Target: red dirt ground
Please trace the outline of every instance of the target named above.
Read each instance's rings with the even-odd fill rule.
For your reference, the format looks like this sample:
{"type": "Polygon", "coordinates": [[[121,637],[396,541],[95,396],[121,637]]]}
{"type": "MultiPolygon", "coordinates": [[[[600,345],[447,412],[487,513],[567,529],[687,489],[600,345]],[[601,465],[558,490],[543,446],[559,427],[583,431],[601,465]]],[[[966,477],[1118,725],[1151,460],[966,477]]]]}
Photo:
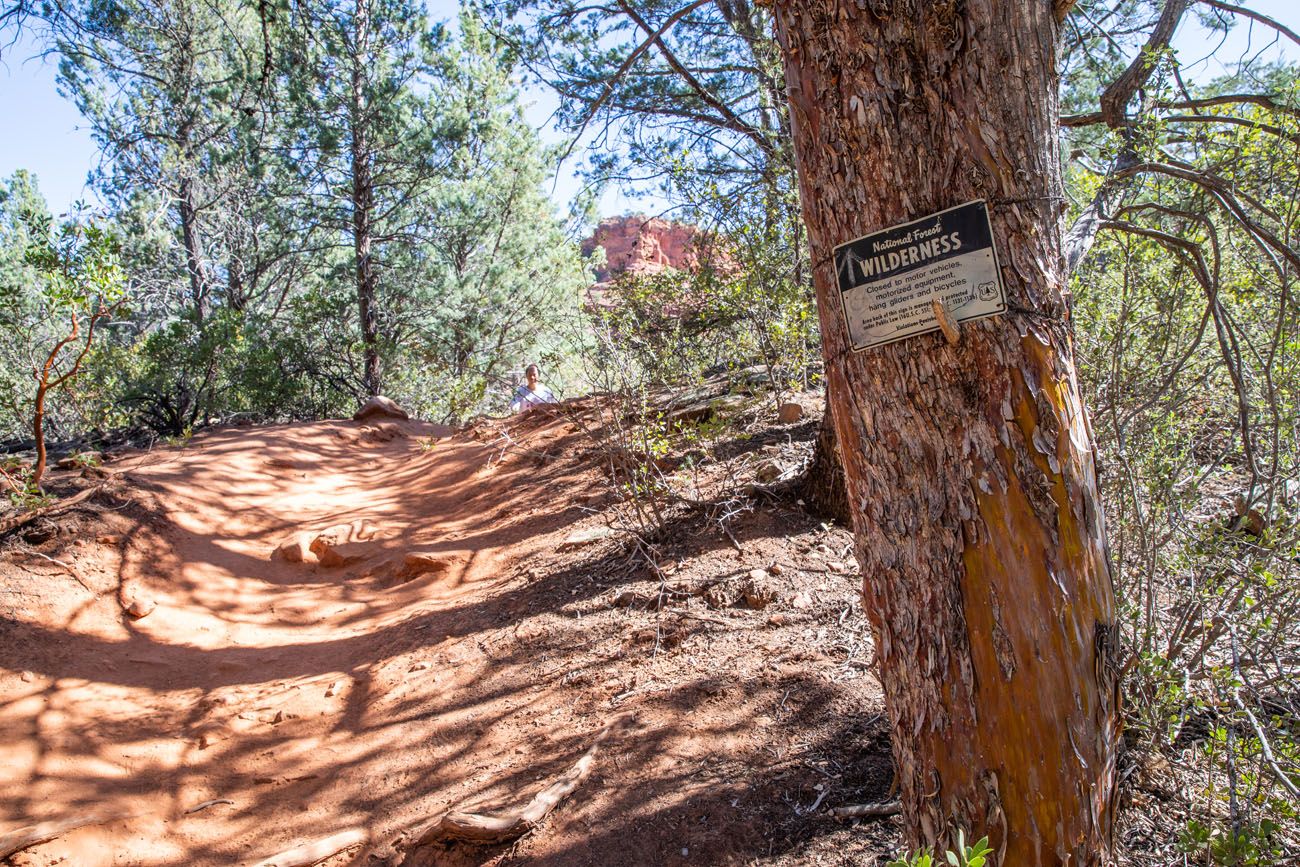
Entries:
{"type": "MultiPolygon", "coordinates": [[[[684,511],[654,553],[673,603],[655,611],[664,588],[623,533],[579,543],[574,531],[604,526],[615,510],[590,440],[563,419],[531,416],[456,433],[419,422],[336,422],[212,430],[177,448],[125,455],[106,466],[116,479],[94,504],[0,546],[0,835],[16,826],[91,810],[120,810],[132,817],[81,829],[12,856],[16,865],[244,865],[353,825],[365,828],[369,842],[322,863],[343,864],[882,864],[897,835],[892,819],[848,826],[826,817],[825,807],[886,799],[892,775],[879,686],[866,668],[871,651],[845,531],[818,523],[789,501],[767,499],[731,522],[735,545],[703,511],[684,511]],[[511,847],[411,846],[421,826],[452,807],[518,807],[576,760],[608,720],[625,711],[634,716],[598,753],[592,775],[536,830],[511,847]],[[357,549],[364,559],[340,569],[272,559],[274,547],[293,533],[361,519],[380,534],[357,549]],[[735,586],[751,569],[780,566],[778,601],[763,609],[706,606],[701,588],[735,586]],[[396,566],[412,550],[437,557],[439,569],[407,580],[396,566]],[[139,621],[123,613],[137,599],[157,606],[139,621]]],[[[758,440],[732,443],[728,461],[790,439],[787,427],[758,440]]]]}

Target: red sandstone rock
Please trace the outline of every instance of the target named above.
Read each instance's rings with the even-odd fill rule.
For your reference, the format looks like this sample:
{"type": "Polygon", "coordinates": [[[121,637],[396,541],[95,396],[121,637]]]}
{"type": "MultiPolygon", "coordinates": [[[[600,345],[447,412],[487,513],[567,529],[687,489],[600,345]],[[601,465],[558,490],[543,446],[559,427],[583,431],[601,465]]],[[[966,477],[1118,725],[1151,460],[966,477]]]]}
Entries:
{"type": "Polygon", "coordinates": [[[313,539],[312,534],[305,532],[298,532],[281,542],[273,552],[272,557],[282,559],[288,562],[295,563],[305,562],[310,551],[310,545],[313,539]]]}
{"type": "Polygon", "coordinates": [[[450,570],[452,563],[446,557],[436,553],[415,551],[407,553],[404,558],[403,565],[399,571],[399,577],[409,578],[428,573],[442,574],[450,570]]]}
{"type": "Polygon", "coordinates": [[[129,602],[126,607],[126,613],[136,620],[141,619],[147,616],[156,608],[156,604],[153,600],[145,598],[137,597],[129,602]]]}
{"type": "Polygon", "coordinates": [[[581,250],[584,256],[590,256],[598,246],[605,248],[606,264],[595,271],[598,281],[605,282],[622,273],[643,274],[658,273],[670,267],[681,270],[690,270],[700,267],[702,258],[698,243],[702,236],[696,227],[655,218],[650,219],[638,215],[603,219],[594,236],[583,242],[581,250]]]}
{"type": "Polygon", "coordinates": [[[804,414],[804,409],[802,405],[796,402],[786,402],[779,407],[778,414],[778,422],[781,424],[791,424],[800,420],[804,414]]]}
{"type": "Polygon", "coordinates": [[[601,221],[594,235],[583,242],[580,252],[589,258],[599,246],[605,253],[605,264],[595,269],[596,282],[588,291],[588,302],[595,306],[606,306],[606,293],[611,283],[622,274],[638,276],[659,274],[666,270],[694,271],[708,264],[725,266],[728,261],[723,255],[708,249],[707,236],[694,226],[655,218],[634,215],[608,218],[601,221]]]}
{"type": "Polygon", "coordinates": [[[375,552],[378,532],[367,520],[361,519],[327,528],[319,533],[310,543],[309,550],[316,555],[321,565],[331,569],[352,564],[366,558],[375,552]]]}

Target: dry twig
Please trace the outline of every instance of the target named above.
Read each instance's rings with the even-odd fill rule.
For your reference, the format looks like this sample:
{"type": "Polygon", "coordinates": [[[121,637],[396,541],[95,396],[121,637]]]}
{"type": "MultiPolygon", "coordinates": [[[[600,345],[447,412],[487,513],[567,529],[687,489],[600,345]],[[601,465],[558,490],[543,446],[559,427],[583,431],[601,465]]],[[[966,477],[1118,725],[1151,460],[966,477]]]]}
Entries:
{"type": "Polygon", "coordinates": [[[199,803],[185,810],[184,814],[194,814],[215,805],[232,805],[235,803],[232,799],[226,798],[216,798],[199,803]]]}
{"type": "Polygon", "coordinates": [[[63,561],[47,555],[41,552],[32,550],[25,552],[39,557],[63,569],[81,585],[85,589],[93,594],[96,592],[81,576],[71,565],[63,561]]]}

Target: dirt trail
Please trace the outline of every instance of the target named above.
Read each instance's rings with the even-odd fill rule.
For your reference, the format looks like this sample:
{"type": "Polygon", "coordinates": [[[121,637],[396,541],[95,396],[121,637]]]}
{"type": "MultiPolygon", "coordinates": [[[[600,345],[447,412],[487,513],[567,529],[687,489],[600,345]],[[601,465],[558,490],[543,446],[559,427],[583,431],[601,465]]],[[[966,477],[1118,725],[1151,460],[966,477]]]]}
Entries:
{"type": "MultiPolygon", "coordinates": [[[[461,434],[418,422],[338,422],[218,430],[196,436],[186,447],[130,456],[110,466],[125,480],[124,503],[37,547],[68,569],[17,545],[0,553],[0,829],[89,810],[119,810],[133,817],[78,830],[14,856],[18,865],[243,865],[353,825],[366,829],[370,843],[324,863],[474,864],[503,859],[572,864],[744,863],[763,858],[853,857],[839,827],[808,807],[884,796],[888,775],[878,691],[861,674],[862,642],[848,644],[827,631],[861,636],[854,579],[822,569],[804,574],[812,591],[784,620],[767,611],[711,612],[691,600],[671,614],[611,607],[610,597],[645,580],[616,539],[565,545],[574,529],[598,526],[607,495],[583,440],[568,422],[538,415],[517,423],[508,440],[491,425],[461,434]],[[511,850],[403,846],[420,823],[456,805],[516,806],[574,761],[609,718],[626,710],[637,717],[598,760],[596,772],[539,832],[511,850]],[[356,560],[342,567],[288,562],[272,554],[291,535],[364,519],[362,538],[339,549],[356,560]],[[157,607],[137,621],[122,610],[137,600],[157,607]]],[[[699,528],[683,528],[678,579],[737,574],[843,538],[794,511],[759,510],[739,529],[742,553],[699,528]]]]}

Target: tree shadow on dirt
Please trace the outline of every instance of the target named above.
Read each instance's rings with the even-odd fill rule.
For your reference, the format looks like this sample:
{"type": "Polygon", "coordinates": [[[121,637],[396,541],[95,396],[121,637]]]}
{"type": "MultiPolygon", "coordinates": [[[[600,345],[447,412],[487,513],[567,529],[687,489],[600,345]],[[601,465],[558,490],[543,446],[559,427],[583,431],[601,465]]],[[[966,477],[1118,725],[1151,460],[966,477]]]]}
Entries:
{"type": "MultiPolygon", "coordinates": [[[[640,720],[600,753],[593,776],[536,832],[511,849],[425,847],[405,853],[408,864],[480,864],[495,858],[567,864],[727,863],[794,855],[841,828],[821,811],[834,804],[885,799],[891,775],[877,686],[845,661],[789,656],[785,649],[816,630],[845,629],[845,614],[829,600],[779,630],[759,611],[700,612],[688,596],[661,611],[613,609],[606,600],[625,585],[647,580],[649,565],[620,539],[575,552],[559,552],[557,542],[580,513],[555,502],[554,489],[572,489],[578,462],[526,455],[502,458],[489,472],[504,498],[491,510],[475,499],[444,495],[425,464],[394,473],[375,468],[364,483],[393,489],[375,500],[405,541],[444,551],[537,544],[463,597],[436,598],[437,583],[399,585],[389,597],[348,583],[347,575],[301,572],[297,584],[215,534],[189,533],[182,559],[175,530],[144,506],[123,513],[133,524],[122,540],[119,574],[95,579],[95,591],[123,602],[135,574],[235,628],[265,618],[269,595],[235,596],[183,574],[195,555],[243,580],[260,580],[307,595],[339,591],[341,602],[365,601],[371,611],[322,624],[286,622],[283,643],[251,646],[167,642],[155,637],[151,623],[122,618],[114,635],[76,627],[93,594],[59,626],[34,621],[13,610],[0,617],[3,667],[32,676],[21,686],[6,682],[0,717],[10,741],[30,744],[0,802],[9,816],[42,818],[54,803],[61,812],[144,803],[153,816],[130,827],[134,837],[165,834],[174,854],[156,856],[151,864],[238,864],[355,824],[371,830],[371,844],[353,862],[364,864],[376,847],[456,806],[518,806],[574,762],[608,718],[630,711],[640,720]],[[423,539],[419,521],[431,508],[463,515],[458,539],[423,539]],[[194,805],[222,797],[235,801],[187,813],[194,805]]],[[[672,558],[711,557],[732,543],[694,512],[675,525],[672,558]]],[[[761,508],[735,523],[733,534],[745,546],[817,524],[761,508]]],[[[245,517],[262,545],[285,527],[269,510],[245,517]]],[[[323,466],[346,457],[328,442],[319,448],[323,466]]],[[[218,471],[193,483],[220,485],[218,471]]],[[[259,460],[291,459],[263,449],[259,460]]],[[[482,470],[466,463],[461,482],[482,470]]],[[[709,574],[736,566],[711,562],[709,574]]]]}
{"type": "MultiPolygon", "coordinates": [[[[393,861],[408,867],[530,862],[543,852],[547,864],[746,864],[816,848],[818,839],[845,828],[825,812],[829,806],[888,800],[893,775],[886,723],[880,715],[845,715],[845,696],[814,675],[798,674],[774,680],[772,693],[741,695],[744,690],[717,677],[699,678],[648,701],[638,717],[655,721],[635,723],[598,757],[596,772],[531,835],[514,844],[482,847],[464,843],[432,844],[412,849],[393,861]]],[[[895,829],[892,820],[864,826],[854,852],[840,851],[847,863],[866,864],[863,855],[887,850],[895,829]]],[[[492,793],[536,790],[535,771],[558,774],[564,767],[555,763],[499,780],[477,802],[503,807],[523,804],[493,801],[492,793]]],[[[575,758],[584,747],[583,737],[570,737],[553,746],[575,758]]]]}

